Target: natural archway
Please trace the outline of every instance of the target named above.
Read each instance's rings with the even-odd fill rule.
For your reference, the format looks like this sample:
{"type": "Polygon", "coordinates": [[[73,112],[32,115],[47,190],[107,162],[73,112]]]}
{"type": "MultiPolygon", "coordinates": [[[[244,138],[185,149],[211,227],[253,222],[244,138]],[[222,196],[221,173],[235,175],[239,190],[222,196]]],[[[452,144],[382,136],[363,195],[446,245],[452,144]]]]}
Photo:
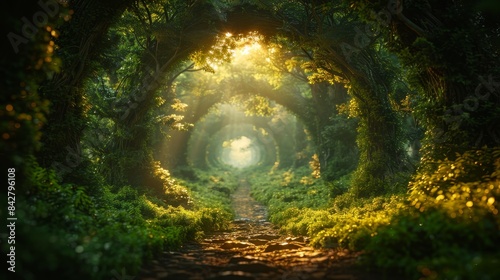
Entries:
{"type": "MultiPolygon", "coordinates": [[[[134,47],[140,52],[135,55],[122,54],[131,62],[121,64],[136,67],[133,61],[141,63],[132,76],[120,74],[112,68],[106,70],[109,81],[101,90],[115,92],[111,106],[103,103],[101,117],[111,119],[120,132],[117,139],[113,139],[110,149],[118,149],[119,154],[127,153],[135,158],[135,164],[125,163],[123,175],[110,172],[115,183],[128,177],[125,181],[136,184],[140,174],[146,172],[151,158],[151,153],[139,151],[153,139],[144,138],[149,134],[143,129],[151,115],[159,89],[166,88],[163,98],[168,100],[172,93],[169,89],[181,73],[196,70],[189,64],[182,66],[181,62],[190,55],[206,70],[208,60],[225,60],[229,53],[231,41],[219,48],[210,48],[210,42],[214,42],[218,21],[226,32],[252,32],[251,27],[255,27],[270,40],[271,36],[277,36],[275,45],[288,48],[276,62],[278,67],[288,67],[287,71],[301,78],[315,82],[324,81],[347,83],[351,86],[350,92],[358,110],[355,114],[360,119],[358,140],[361,159],[354,184],[359,196],[369,196],[385,192],[384,182],[406,165],[399,138],[400,129],[389,101],[389,94],[393,89],[391,82],[391,73],[384,64],[387,59],[367,48],[355,56],[346,56],[341,38],[322,36],[323,42],[310,41],[299,32],[294,24],[283,32],[278,22],[285,20],[296,22],[293,18],[281,18],[280,14],[272,14],[268,10],[249,5],[230,7],[224,21],[213,6],[212,13],[207,13],[208,4],[180,5],[172,8],[175,16],[152,17],[166,7],[136,3],[122,18],[122,22],[111,29],[110,38],[115,38],[128,28],[134,30],[127,40],[135,40],[134,47]],[[154,31],[155,26],[165,24],[182,31],[182,37],[170,37],[166,40],[154,31]],[[279,36],[292,39],[282,44],[279,36]],[[212,26],[202,25],[201,21],[214,22],[212,26]],[[328,44],[328,48],[317,48],[319,43],[328,44]],[[188,31],[184,28],[185,22],[190,22],[188,31]],[[195,14],[204,10],[202,18],[195,14]],[[113,89],[112,82],[121,88],[113,89]],[[205,46],[206,53],[198,47],[205,46]],[[307,76],[303,71],[311,71],[307,76]],[[119,92],[129,92],[125,96],[119,92]]],[[[255,88],[248,93],[257,92],[280,103],[301,118],[316,142],[320,162],[326,167],[333,151],[326,143],[328,139],[323,139],[323,131],[336,111],[327,108],[337,106],[328,85],[311,85],[311,98],[305,100],[300,91],[286,89],[279,92],[263,89],[267,85],[250,79],[247,84],[255,88]]],[[[325,18],[322,22],[311,22],[319,26],[331,24],[331,28],[354,29],[358,23],[349,15],[338,13],[338,17],[353,20],[352,22],[335,23],[325,18]]],[[[60,140],[52,146],[47,138],[41,157],[48,159],[47,166],[63,160],[54,158],[60,140]]],[[[332,4],[324,6],[333,12],[343,5],[332,4]]],[[[116,158],[108,156],[110,165],[115,165],[116,158]]],[[[51,123],[57,128],[55,122],[67,119],[58,117],[51,123]]],[[[82,136],[71,136],[72,141],[76,141],[82,136]]],[[[317,8],[305,5],[305,11],[317,8]]],[[[292,16],[300,17],[304,15],[300,12],[292,16]]],[[[77,144],[68,144],[71,148],[77,144]]]]}
{"type": "MultiPolygon", "coordinates": [[[[471,278],[481,274],[492,279],[499,277],[494,265],[500,258],[494,244],[500,241],[498,207],[500,198],[499,53],[500,30],[498,2],[489,0],[467,1],[342,1],[257,0],[241,1],[207,0],[128,0],[122,1],[44,0],[31,3],[8,3],[12,11],[1,18],[6,52],[2,52],[2,90],[9,94],[1,95],[1,159],[7,164],[9,239],[1,248],[9,257],[9,274],[18,269],[22,278],[35,280],[38,274],[53,278],[110,279],[126,266],[136,275],[143,262],[159,252],[202,238],[207,232],[228,229],[231,223],[230,197],[239,186],[269,208],[269,219],[285,233],[308,236],[314,246],[347,249],[364,254],[368,263],[381,270],[381,276],[396,270],[406,278],[471,278]],[[43,256],[47,263],[36,261],[43,256]]],[[[285,244],[264,244],[282,249],[285,244]]]]}
{"type": "Polygon", "coordinates": [[[187,162],[199,168],[206,168],[208,164],[212,163],[218,166],[224,161],[223,154],[231,151],[227,148],[231,146],[233,140],[237,140],[243,137],[253,142],[256,160],[253,165],[257,164],[264,167],[284,168],[288,168],[294,165],[298,153],[302,151],[297,148],[295,137],[301,134],[295,132],[296,124],[295,118],[283,111],[278,115],[274,115],[266,117],[262,116],[247,116],[235,106],[225,105],[217,107],[213,112],[205,117],[196,127],[189,141],[189,148],[186,152],[188,158],[187,162]]]}

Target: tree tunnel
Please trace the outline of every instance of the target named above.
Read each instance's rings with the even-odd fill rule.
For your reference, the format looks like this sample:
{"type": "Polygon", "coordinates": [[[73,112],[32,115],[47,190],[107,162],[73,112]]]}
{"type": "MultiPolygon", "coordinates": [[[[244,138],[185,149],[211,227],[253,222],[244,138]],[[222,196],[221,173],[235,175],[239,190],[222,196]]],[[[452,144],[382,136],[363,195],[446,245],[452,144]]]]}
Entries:
{"type": "Polygon", "coordinates": [[[301,133],[295,133],[296,121],[294,117],[282,111],[278,116],[247,116],[236,106],[223,103],[196,125],[189,141],[187,153],[187,162],[200,168],[227,166],[235,166],[239,168],[250,166],[263,166],[269,168],[288,168],[294,165],[298,153],[308,152],[303,150],[297,150],[296,138],[301,133]],[[232,164],[231,157],[235,157],[239,153],[239,163],[232,164]],[[248,144],[239,151],[234,143],[248,144]],[[243,163],[248,159],[248,164],[243,163]]]}
{"type": "Polygon", "coordinates": [[[223,150],[220,154],[220,162],[228,166],[239,168],[243,168],[250,167],[256,165],[260,162],[260,155],[264,153],[261,152],[261,146],[257,146],[255,143],[255,139],[252,139],[245,136],[239,136],[239,138],[228,139],[225,143],[230,142],[226,145],[223,145],[223,150]]]}
{"type": "MultiPolygon", "coordinates": [[[[190,82],[187,74],[221,71],[217,67],[228,61],[239,43],[244,51],[248,51],[258,33],[261,37],[260,46],[268,51],[269,72],[246,74],[244,68],[232,69],[232,80],[225,85],[242,95],[259,96],[282,105],[299,119],[312,141],[326,180],[334,179],[356,170],[353,183],[360,197],[383,193],[386,181],[411,167],[402,145],[416,132],[402,126],[402,118],[414,113],[422,125],[412,130],[424,129],[426,139],[444,150],[460,142],[462,148],[497,143],[498,127],[491,117],[484,121],[453,121],[463,115],[481,119],[485,116],[497,116],[494,106],[471,107],[469,92],[481,92],[476,79],[486,89],[494,89],[493,77],[496,72],[482,69],[495,69],[496,51],[487,38],[497,36],[493,33],[468,42],[467,50],[478,49],[476,45],[483,41],[491,51],[482,52],[484,67],[471,67],[465,78],[439,66],[447,63],[432,65],[433,59],[450,60],[447,55],[429,58],[427,50],[435,46],[444,54],[456,54],[466,47],[454,42],[455,49],[439,40],[447,35],[434,33],[447,23],[435,20],[427,8],[412,4],[404,11],[395,3],[382,4],[369,1],[312,1],[270,2],[252,1],[234,4],[216,1],[165,1],[150,2],[130,1],[97,2],[69,1],[67,22],[58,24],[58,32],[49,32],[44,40],[51,46],[42,59],[39,69],[52,73],[40,85],[40,97],[51,102],[51,110],[41,131],[41,147],[35,154],[42,166],[55,169],[68,182],[85,180],[83,173],[68,171],[68,150],[79,151],[83,154],[76,170],[98,163],[100,170],[112,184],[140,182],[140,177],[151,173],[150,167],[158,154],[185,152],[190,133],[173,134],[172,129],[190,130],[189,124],[196,124],[223,95],[209,94],[211,80],[203,92],[196,92],[201,86],[191,88],[199,105],[190,104],[182,119],[169,108],[185,97],[190,82]],[[423,9],[430,18],[421,22],[411,21],[423,9]],[[406,69],[400,66],[424,61],[429,64],[406,69]],[[463,126],[477,132],[464,135],[456,129],[463,126]],[[65,64],[51,64],[51,55],[57,55],[65,64]],[[177,140],[165,145],[162,137],[169,134],[177,140]],[[416,101],[425,103],[429,110],[413,106],[416,101]],[[408,56],[407,51],[427,58],[420,60],[408,56]],[[247,38],[242,44],[233,38],[247,38]],[[415,37],[424,38],[413,46],[415,37]],[[461,105],[461,115],[456,112],[457,104],[461,105]],[[431,111],[440,116],[426,116],[431,111]]],[[[169,167],[186,164],[186,156],[173,156],[163,164],[169,167]]],[[[472,101],[498,102],[498,96],[485,93],[472,101]]],[[[454,153],[432,151],[435,157],[443,158],[454,153]]],[[[249,106],[259,107],[260,101],[254,97],[249,106]]],[[[476,20],[489,25],[489,15],[476,20]]],[[[474,64],[476,60],[466,60],[465,65],[474,64]]]]}
{"type": "Polygon", "coordinates": [[[273,161],[276,157],[275,143],[271,139],[267,138],[262,139],[261,135],[254,132],[252,126],[248,124],[233,124],[225,127],[219,131],[214,135],[214,139],[205,145],[205,159],[209,166],[219,167],[233,167],[238,169],[265,164],[271,167],[273,161]]]}
{"type": "MultiPolygon", "coordinates": [[[[97,120],[108,125],[101,134],[111,135],[111,139],[92,153],[101,155],[93,158],[103,163],[104,172],[108,173],[112,183],[140,182],[141,174],[152,173],[147,170],[161,149],[161,155],[172,153],[163,165],[169,168],[188,163],[186,157],[188,135],[178,134],[170,147],[161,140],[162,130],[180,128],[189,130],[188,125],[195,124],[219,98],[233,98],[236,94],[248,97],[247,106],[257,110],[266,110],[264,99],[273,101],[285,107],[297,117],[308,131],[327,179],[333,179],[357,169],[359,181],[353,183],[361,188],[358,195],[367,196],[384,191],[382,181],[404,168],[406,160],[400,140],[400,126],[390,100],[390,92],[395,90],[391,80],[397,73],[384,65],[390,64],[390,56],[383,55],[371,48],[364,48],[352,55],[346,55],[343,43],[347,39],[345,34],[322,34],[321,40],[302,33],[302,26],[321,25],[331,30],[354,30],[360,23],[348,21],[352,15],[337,13],[342,4],[323,5],[323,13],[330,12],[345,20],[337,22],[327,17],[321,22],[311,17],[306,25],[300,17],[318,8],[314,5],[293,4],[291,9],[303,9],[307,13],[285,14],[273,12],[273,8],[247,4],[238,5],[222,10],[207,3],[178,3],[171,7],[136,2],[112,25],[106,26],[106,31],[88,38],[89,45],[100,36],[111,46],[122,46],[118,48],[104,48],[100,55],[91,87],[68,95],[96,101],[88,105],[94,109],[90,113],[97,120]],[[200,76],[201,72],[222,72],[220,66],[231,59],[228,76],[219,84],[212,77],[190,88],[191,74],[200,76]],[[188,95],[201,96],[200,100],[188,105],[188,114],[180,119],[177,113],[164,109],[168,105],[175,106],[173,100],[179,99],[184,103],[188,95]],[[261,50],[261,60],[252,65],[245,54],[254,50],[261,50]],[[123,173],[111,172],[118,158],[130,158],[121,162],[123,173]],[[337,110],[349,101],[353,110],[342,114],[337,110]],[[166,128],[151,129],[156,119],[159,124],[168,124],[166,128]],[[225,87],[227,91],[218,93],[216,87],[225,87]],[[283,29],[283,21],[290,23],[283,29]],[[235,52],[241,52],[237,58],[235,52]]],[[[46,139],[40,155],[49,167],[60,160],[54,150],[62,143],[46,139]]],[[[75,125],[74,136],[60,136],[70,142],[62,145],[75,146],[84,134],[75,125]]],[[[66,117],[54,116],[44,135],[49,135],[66,117]]],[[[46,88],[49,94],[53,88],[57,107],[58,89],[62,83],[56,78],[46,88]]],[[[280,164],[292,166],[293,160],[284,160],[284,153],[280,153],[280,164]]],[[[83,108],[75,108],[75,115],[83,115],[83,108]]],[[[61,106],[68,101],[63,99],[61,106]]]]}
{"type": "MultiPolygon", "coordinates": [[[[209,139],[221,129],[228,125],[249,124],[264,132],[264,136],[272,138],[272,141],[263,141],[268,145],[272,142],[277,147],[271,148],[266,148],[271,156],[261,158],[265,160],[260,164],[271,165],[282,168],[290,167],[297,163],[297,157],[311,157],[305,151],[308,144],[296,144],[295,138],[307,138],[303,127],[308,125],[303,123],[303,119],[309,120],[299,106],[287,108],[279,104],[291,105],[285,102],[286,98],[276,98],[276,96],[283,95],[304,99],[299,89],[277,90],[259,80],[249,79],[244,76],[235,81],[235,77],[220,78],[219,84],[213,80],[219,80],[217,73],[208,75],[209,79],[205,80],[206,76],[199,73],[193,73],[186,77],[181,78],[190,80],[190,84],[177,87],[179,100],[192,110],[179,113],[183,121],[194,124],[194,128],[183,131],[177,131],[173,130],[168,133],[169,140],[162,143],[158,153],[164,165],[173,170],[176,166],[188,164],[188,143],[193,142],[192,137],[197,130],[203,129],[204,137],[196,136],[201,140],[196,140],[197,144],[190,147],[196,147],[200,156],[207,152],[198,149],[205,147],[197,142],[209,143],[209,139]],[[193,93],[201,90],[205,92],[200,97],[193,93]],[[278,156],[274,156],[277,150],[278,156]]],[[[231,72],[219,69],[223,77],[231,72]]],[[[198,164],[202,161],[197,160],[198,166],[206,166],[198,164]]],[[[304,101],[304,105],[308,106],[304,101]]]]}
{"type": "MultiPolygon", "coordinates": [[[[37,1],[5,1],[0,25],[4,35],[0,72],[0,155],[8,191],[2,194],[9,225],[1,248],[9,258],[9,269],[23,279],[36,279],[41,275],[49,279],[128,279],[125,269],[148,272],[147,278],[274,279],[348,277],[344,266],[360,257],[370,268],[367,279],[379,276],[407,279],[499,279],[500,177],[500,13],[499,0],[307,0],[41,0],[37,1]],[[231,207],[247,200],[252,198],[268,206],[269,221],[288,234],[303,235],[309,238],[273,238],[275,229],[261,219],[265,210],[247,203],[243,210],[260,209],[258,226],[235,220],[231,207]],[[224,235],[200,242],[209,254],[171,253],[188,241],[201,240],[213,232],[224,235]],[[177,258],[188,258],[191,264],[177,271],[162,271],[155,260],[152,271],[142,270],[143,261],[157,255],[164,266],[187,264],[177,258]],[[293,273],[298,264],[305,265],[304,274],[283,274],[278,277],[247,276],[246,270],[284,272],[284,263],[293,273]],[[200,264],[208,260],[227,267],[210,276],[200,264]],[[238,228],[241,239],[223,230],[238,228]],[[309,246],[328,247],[318,255],[309,246]],[[269,267],[260,257],[272,256],[269,267]],[[252,263],[240,251],[251,252],[252,263]],[[310,270],[325,269],[319,275],[310,270]],[[185,276],[196,270],[197,277],[185,276]],[[214,254],[214,248],[227,250],[214,254]]],[[[190,244],[181,249],[199,248],[190,244]]]]}

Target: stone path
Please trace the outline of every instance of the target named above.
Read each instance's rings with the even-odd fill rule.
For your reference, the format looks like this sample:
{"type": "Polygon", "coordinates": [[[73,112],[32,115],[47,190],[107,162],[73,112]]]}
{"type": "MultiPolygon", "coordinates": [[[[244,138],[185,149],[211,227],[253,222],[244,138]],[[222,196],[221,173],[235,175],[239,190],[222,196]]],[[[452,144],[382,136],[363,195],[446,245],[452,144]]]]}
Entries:
{"type": "Polygon", "coordinates": [[[166,279],[173,280],[234,280],[280,280],[363,279],[378,279],[373,275],[369,275],[360,271],[354,265],[358,254],[351,253],[345,250],[320,250],[309,247],[307,238],[282,236],[274,226],[265,220],[267,210],[250,197],[249,184],[241,180],[240,186],[232,197],[236,218],[228,231],[214,233],[206,238],[200,243],[193,243],[187,244],[179,251],[172,251],[164,252],[160,258],[152,262],[143,269],[139,279],[146,280],[166,279]]]}

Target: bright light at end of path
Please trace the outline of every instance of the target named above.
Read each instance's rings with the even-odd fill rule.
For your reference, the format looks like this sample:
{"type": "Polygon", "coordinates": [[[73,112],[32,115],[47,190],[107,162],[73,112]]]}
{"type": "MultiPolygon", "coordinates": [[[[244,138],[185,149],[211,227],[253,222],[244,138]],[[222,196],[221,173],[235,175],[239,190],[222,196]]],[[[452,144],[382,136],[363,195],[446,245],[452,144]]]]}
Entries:
{"type": "Polygon", "coordinates": [[[252,144],[252,140],[247,137],[243,136],[237,139],[231,140],[229,145],[225,145],[224,150],[222,156],[222,161],[226,164],[230,165],[237,168],[244,168],[256,164],[258,160],[257,152],[255,148],[252,144]]]}

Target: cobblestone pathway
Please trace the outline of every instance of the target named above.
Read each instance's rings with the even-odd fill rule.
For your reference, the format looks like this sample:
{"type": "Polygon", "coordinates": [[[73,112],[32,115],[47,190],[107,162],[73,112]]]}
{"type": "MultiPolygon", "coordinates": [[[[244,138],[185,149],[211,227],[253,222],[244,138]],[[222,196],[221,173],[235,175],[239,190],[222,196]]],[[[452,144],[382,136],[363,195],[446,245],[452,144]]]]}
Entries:
{"type": "Polygon", "coordinates": [[[362,272],[353,265],[359,255],[343,250],[320,250],[309,247],[307,238],[301,237],[293,237],[280,235],[275,227],[265,220],[266,214],[266,209],[251,198],[248,184],[243,179],[238,189],[232,196],[236,217],[229,230],[222,232],[217,232],[207,237],[200,243],[193,243],[187,244],[179,251],[165,251],[160,258],[147,265],[143,270],[139,278],[143,280],[163,279],[196,280],[206,279],[215,280],[289,280],[356,279],[378,279],[372,275],[362,272]]]}

